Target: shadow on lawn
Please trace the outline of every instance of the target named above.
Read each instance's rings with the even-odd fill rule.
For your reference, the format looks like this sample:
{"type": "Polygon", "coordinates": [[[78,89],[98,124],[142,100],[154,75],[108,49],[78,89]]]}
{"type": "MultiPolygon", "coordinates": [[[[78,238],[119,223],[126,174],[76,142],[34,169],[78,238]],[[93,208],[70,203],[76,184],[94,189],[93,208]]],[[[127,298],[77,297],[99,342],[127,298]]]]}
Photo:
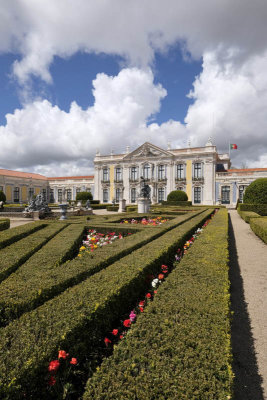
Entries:
{"type": "Polygon", "coordinates": [[[229,215],[229,244],[230,266],[229,276],[231,284],[231,311],[234,313],[231,325],[231,334],[233,357],[233,371],[235,376],[234,385],[234,400],[264,400],[263,392],[261,387],[262,379],[259,374],[256,358],[254,344],[251,327],[250,320],[244,295],[243,280],[240,271],[240,267],[238,263],[238,259],[234,234],[231,219],[229,215]]]}

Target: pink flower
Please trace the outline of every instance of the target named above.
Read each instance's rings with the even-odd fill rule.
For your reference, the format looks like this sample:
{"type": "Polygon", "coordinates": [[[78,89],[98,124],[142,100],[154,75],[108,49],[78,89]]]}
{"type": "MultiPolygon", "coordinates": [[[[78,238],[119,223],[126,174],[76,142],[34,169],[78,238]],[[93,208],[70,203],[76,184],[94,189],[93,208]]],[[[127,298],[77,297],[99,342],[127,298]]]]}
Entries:
{"type": "Polygon", "coordinates": [[[66,351],[62,350],[60,350],[58,355],[58,359],[62,358],[65,359],[69,356],[68,352],[67,354],[66,351]]]}
{"type": "Polygon", "coordinates": [[[58,369],[60,365],[60,362],[58,360],[54,360],[50,362],[48,369],[49,372],[56,372],[58,369]]]}
{"type": "Polygon", "coordinates": [[[109,344],[110,342],[111,344],[111,340],[107,338],[104,339],[104,341],[107,348],[109,344]]]}
{"type": "Polygon", "coordinates": [[[129,316],[131,322],[134,322],[136,318],[136,315],[133,310],[132,310],[129,316]]]}
{"type": "Polygon", "coordinates": [[[123,325],[128,328],[131,326],[131,320],[130,319],[126,319],[125,321],[124,319],[123,325]]]}
{"type": "Polygon", "coordinates": [[[51,386],[55,385],[56,381],[55,377],[53,376],[51,376],[49,380],[48,384],[51,386]]]}
{"type": "Polygon", "coordinates": [[[75,365],[77,365],[77,361],[78,362],[76,358],[72,358],[70,362],[70,364],[75,365]]]}

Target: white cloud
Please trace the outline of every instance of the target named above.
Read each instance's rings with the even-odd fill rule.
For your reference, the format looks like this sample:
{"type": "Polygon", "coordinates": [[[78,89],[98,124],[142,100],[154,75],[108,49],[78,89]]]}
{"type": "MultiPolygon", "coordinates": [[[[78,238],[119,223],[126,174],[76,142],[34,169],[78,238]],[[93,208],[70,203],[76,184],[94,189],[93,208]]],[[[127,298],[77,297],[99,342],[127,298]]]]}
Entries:
{"type": "MultiPolygon", "coordinates": [[[[73,172],[80,161],[91,163],[97,148],[110,153],[111,148],[124,151],[127,145],[135,146],[145,139],[149,130],[146,126],[147,122],[160,108],[160,100],[166,96],[166,91],[162,86],[153,84],[153,75],[151,70],[129,69],[123,69],[116,77],[110,77],[104,74],[98,74],[93,83],[93,93],[95,97],[95,104],[84,111],[76,102],[72,103],[69,112],[63,111],[46,100],[34,102],[15,112],[6,116],[7,120],[6,126],[0,126],[0,155],[1,163],[4,167],[29,169],[36,165],[42,166],[43,171],[49,172],[56,162],[61,164],[60,170],[65,171],[64,163],[73,163],[73,172]]],[[[156,136],[152,131],[151,135],[156,136]]]]}

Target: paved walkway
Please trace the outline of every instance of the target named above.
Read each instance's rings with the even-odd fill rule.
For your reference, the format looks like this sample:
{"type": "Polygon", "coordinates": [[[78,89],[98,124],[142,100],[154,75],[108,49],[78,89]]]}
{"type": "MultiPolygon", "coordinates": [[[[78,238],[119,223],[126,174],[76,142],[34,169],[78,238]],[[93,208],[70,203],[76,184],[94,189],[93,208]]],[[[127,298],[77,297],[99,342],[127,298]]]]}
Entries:
{"type": "Polygon", "coordinates": [[[230,210],[230,242],[229,246],[230,254],[230,267],[231,295],[232,309],[234,313],[232,325],[232,341],[234,357],[234,372],[236,376],[235,383],[235,400],[267,400],[267,245],[263,242],[254,234],[249,225],[244,222],[235,210],[230,210]]]}

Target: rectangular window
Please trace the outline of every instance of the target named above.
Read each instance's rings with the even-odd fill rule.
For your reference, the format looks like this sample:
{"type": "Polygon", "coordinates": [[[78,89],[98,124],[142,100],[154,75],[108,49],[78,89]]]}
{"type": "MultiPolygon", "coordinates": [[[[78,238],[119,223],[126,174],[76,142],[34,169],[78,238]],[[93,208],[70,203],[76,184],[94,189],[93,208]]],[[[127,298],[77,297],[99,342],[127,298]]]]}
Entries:
{"type": "Polygon", "coordinates": [[[201,187],[194,187],[194,203],[196,204],[200,204],[201,202],[201,187]]]}
{"type": "Polygon", "coordinates": [[[115,198],[116,203],[119,203],[121,195],[121,191],[118,187],[117,189],[116,187],[115,198]]]}
{"type": "Polygon", "coordinates": [[[58,189],[58,202],[62,202],[62,189],[58,189]]]}
{"type": "Polygon", "coordinates": [[[104,189],[103,192],[103,202],[106,203],[108,202],[108,189],[104,189]]]}
{"type": "Polygon", "coordinates": [[[19,202],[19,187],[15,187],[14,190],[14,202],[19,202]]]}
{"type": "Polygon", "coordinates": [[[165,179],[166,175],[165,177],[165,165],[159,165],[158,168],[158,179],[165,179]]]}
{"type": "Polygon", "coordinates": [[[34,188],[29,188],[28,195],[30,201],[33,197],[34,195],[34,188]]]}
{"type": "Polygon", "coordinates": [[[50,201],[49,199],[50,203],[54,203],[54,189],[50,188],[50,201]]]}
{"type": "Polygon", "coordinates": [[[136,166],[132,166],[134,167],[131,167],[130,172],[130,178],[132,181],[136,181],[138,178],[138,171],[136,166]]]}
{"type": "Polygon", "coordinates": [[[81,188],[76,188],[76,194],[81,192],[81,188]]]}
{"type": "Polygon", "coordinates": [[[242,204],[243,203],[243,199],[245,191],[245,190],[247,187],[247,185],[240,185],[239,188],[239,200],[242,204]]]}
{"type": "Polygon", "coordinates": [[[118,167],[115,169],[115,180],[118,181],[122,181],[122,168],[118,167]]]}
{"type": "Polygon", "coordinates": [[[44,200],[45,202],[47,197],[47,193],[46,189],[42,189],[42,193],[44,200]]]}
{"type": "Polygon", "coordinates": [[[177,179],[184,179],[184,165],[182,164],[178,164],[177,167],[177,171],[176,175],[177,179]]]}
{"type": "Polygon", "coordinates": [[[131,188],[131,203],[135,203],[136,201],[136,188],[131,188]]]}
{"type": "Polygon", "coordinates": [[[103,181],[106,182],[109,180],[108,168],[104,168],[103,171],[103,181]]]}
{"type": "Polygon", "coordinates": [[[150,179],[150,166],[151,165],[148,164],[144,165],[143,170],[143,175],[144,179],[150,179]]]}
{"type": "Polygon", "coordinates": [[[164,191],[165,192],[164,188],[159,188],[158,191],[158,202],[160,202],[164,201],[164,193],[165,195],[164,191]]]}
{"type": "Polygon", "coordinates": [[[230,204],[230,186],[222,186],[221,191],[221,200],[222,204],[230,204]]]}
{"type": "Polygon", "coordinates": [[[202,172],[201,163],[194,163],[194,178],[202,178],[202,172]]]}
{"type": "Polygon", "coordinates": [[[67,201],[71,201],[72,199],[72,190],[71,189],[67,189],[66,193],[67,191],[67,201]]]}

